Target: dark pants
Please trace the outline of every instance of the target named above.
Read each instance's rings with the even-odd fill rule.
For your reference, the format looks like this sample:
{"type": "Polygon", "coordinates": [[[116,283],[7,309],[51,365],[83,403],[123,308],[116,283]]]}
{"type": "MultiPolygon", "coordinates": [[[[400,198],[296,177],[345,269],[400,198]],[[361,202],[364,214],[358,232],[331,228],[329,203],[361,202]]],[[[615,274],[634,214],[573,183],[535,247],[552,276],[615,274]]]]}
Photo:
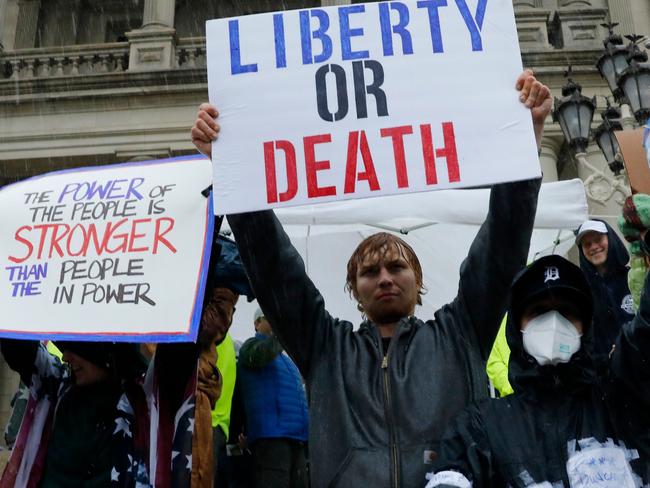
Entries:
{"type": "Polygon", "coordinates": [[[220,427],[213,428],[213,441],[214,463],[214,488],[224,488],[228,487],[227,471],[228,467],[228,460],[226,452],[226,444],[227,440],[225,434],[220,427]]]}
{"type": "Polygon", "coordinates": [[[308,478],[304,443],[291,439],[275,438],[257,440],[252,447],[253,456],[255,467],[255,488],[308,488],[308,478]]]}

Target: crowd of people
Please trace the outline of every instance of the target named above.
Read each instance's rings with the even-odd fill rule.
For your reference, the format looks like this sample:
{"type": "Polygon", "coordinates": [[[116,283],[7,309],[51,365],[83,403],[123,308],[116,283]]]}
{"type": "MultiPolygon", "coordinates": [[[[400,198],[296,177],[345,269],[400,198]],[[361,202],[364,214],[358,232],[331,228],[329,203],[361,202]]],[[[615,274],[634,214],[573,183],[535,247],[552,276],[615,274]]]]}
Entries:
{"type": "MultiPolygon", "coordinates": [[[[618,226],[631,245],[632,271],[625,246],[610,226],[599,220],[586,221],[576,233],[580,267],[559,256],[548,256],[526,265],[541,180],[493,185],[488,213],[461,267],[457,296],[423,321],[414,315],[424,290],[422,266],[411,246],[391,233],[378,233],[363,240],[349,259],[345,286],[365,318],[359,328],[332,315],[272,210],[226,216],[237,244],[217,235],[208,274],[198,342],[151,346],[56,341],[61,359],[36,342],[1,339],[0,346],[7,363],[20,374],[25,402],[19,429],[12,423],[13,453],[0,481],[0,488],[17,486],[64,487],[359,487],[468,487],[472,486],[641,488],[650,485],[650,281],[644,277],[650,261],[650,196],[629,197],[618,226]],[[253,318],[254,336],[239,346],[228,334],[239,295],[256,298],[260,306],[253,318]],[[489,398],[486,371],[488,356],[503,383],[500,399],[489,398]],[[495,357],[495,340],[501,326],[502,349],[495,357]]],[[[531,112],[538,148],[551,106],[550,91],[526,69],[514,83],[520,100],[531,112]]],[[[191,131],[193,143],[208,156],[219,133],[217,107],[203,104],[191,131]]]]}

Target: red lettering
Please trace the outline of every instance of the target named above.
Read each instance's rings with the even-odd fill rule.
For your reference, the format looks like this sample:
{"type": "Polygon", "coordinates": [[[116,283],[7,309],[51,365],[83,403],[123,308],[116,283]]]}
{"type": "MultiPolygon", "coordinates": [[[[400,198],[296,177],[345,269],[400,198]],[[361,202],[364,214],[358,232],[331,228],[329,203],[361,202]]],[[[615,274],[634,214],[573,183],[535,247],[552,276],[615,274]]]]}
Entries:
{"type": "Polygon", "coordinates": [[[423,156],[425,167],[425,176],[427,185],[433,185],[438,183],[432,139],[431,124],[424,124],[420,126],[420,130],[422,145],[423,156]]]}
{"type": "Polygon", "coordinates": [[[49,258],[52,258],[53,254],[53,251],[56,251],[59,256],[62,257],[64,256],[64,252],[59,243],[63,238],[67,236],[70,229],[69,225],[65,224],[59,224],[54,227],[51,239],[50,247],[49,252],[49,258]],[[58,234],[61,228],[64,232],[59,236],[58,234]]]}
{"type": "MultiPolygon", "coordinates": [[[[87,251],[88,242],[86,230],[82,224],[77,224],[69,231],[69,236],[67,241],[66,250],[69,256],[75,257],[80,256],[85,256],[87,251]],[[75,232],[78,228],[82,235],[81,245],[78,252],[74,253],[72,250],[71,246],[75,239],[74,238],[75,232]]],[[[89,225],[94,226],[94,223],[89,225]]]]}
{"type": "Polygon", "coordinates": [[[456,147],[454,130],[452,122],[444,122],[442,124],[444,144],[444,148],[436,149],[436,157],[445,157],[446,159],[449,178],[449,182],[456,182],[460,181],[460,173],[456,147]]]}
{"type": "Polygon", "coordinates": [[[275,141],[275,149],[284,151],[287,180],[287,190],[278,195],[277,188],[277,182],[275,152],[273,142],[265,142],[263,146],[264,148],[264,153],[267,193],[267,202],[270,203],[283,202],[293,199],[297,193],[298,186],[297,183],[297,173],[295,147],[289,141],[283,140],[275,141]]]}
{"type": "Polygon", "coordinates": [[[23,244],[27,249],[27,253],[23,258],[11,256],[7,257],[11,262],[16,263],[21,263],[30,258],[33,251],[33,246],[31,242],[21,236],[21,233],[26,230],[28,232],[32,230],[32,226],[22,226],[16,230],[15,235],[15,240],[23,244]]]}
{"type": "Polygon", "coordinates": [[[404,135],[412,134],[413,131],[412,126],[401,126],[397,127],[381,129],[380,133],[382,137],[391,137],[392,141],[397,178],[398,188],[404,188],[409,186],[408,179],[408,175],[405,157],[404,141],[403,140],[404,135]]]}
{"type": "Polygon", "coordinates": [[[153,254],[157,254],[158,250],[158,246],[159,242],[166,246],[173,254],[177,252],[176,248],[166,239],[163,236],[170,232],[173,228],[175,223],[174,219],[167,217],[164,217],[156,219],[155,224],[155,230],[153,244],[153,254]],[[169,225],[165,230],[161,231],[161,225],[163,221],[167,222],[169,225]]]}
{"type": "Polygon", "coordinates": [[[349,133],[344,193],[354,193],[356,188],[356,181],[364,180],[368,181],[369,187],[372,192],[380,189],[374,165],[370,151],[365,131],[354,131],[349,133]],[[357,157],[360,147],[362,159],[364,166],[364,171],[357,173],[357,157]]]}
{"type": "Polygon", "coordinates": [[[123,218],[113,225],[111,222],[107,223],[102,244],[107,253],[114,254],[112,253],[122,252],[122,253],[126,252],[128,240],[128,234],[123,233],[121,234],[113,234],[116,230],[128,221],[128,218],[123,218]],[[118,240],[119,244],[116,248],[110,249],[108,247],[108,241],[112,239],[113,240],[118,240]]]}
{"type": "Polygon", "coordinates": [[[135,240],[146,236],[146,234],[137,234],[136,228],[138,224],[143,223],[151,222],[151,218],[145,219],[136,219],[132,221],[131,230],[129,240],[128,248],[128,252],[146,252],[149,248],[148,246],[142,247],[134,247],[135,240]]]}
{"type": "Polygon", "coordinates": [[[330,161],[326,160],[316,161],[314,145],[318,144],[331,142],[331,134],[320,134],[322,135],[308,136],[303,138],[307,186],[308,197],[310,198],[336,195],[336,186],[318,187],[317,172],[330,168],[330,161]]]}

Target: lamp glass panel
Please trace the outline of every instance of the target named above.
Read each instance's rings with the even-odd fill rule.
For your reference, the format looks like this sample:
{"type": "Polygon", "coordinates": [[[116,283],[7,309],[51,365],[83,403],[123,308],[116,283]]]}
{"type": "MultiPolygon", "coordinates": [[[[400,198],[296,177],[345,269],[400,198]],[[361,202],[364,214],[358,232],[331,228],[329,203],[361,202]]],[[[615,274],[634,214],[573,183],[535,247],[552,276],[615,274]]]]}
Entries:
{"type": "Polygon", "coordinates": [[[615,65],[615,58],[612,56],[606,56],[602,61],[600,65],[600,69],[601,73],[608,83],[609,87],[612,92],[616,87],[616,79],[617,73],[615,65]]]}
{"type": "Polygon", "coordinates": [[[614,147],[611,133],[607,131],[603,131],[598,137],[597,142],[606,159],[608,163],[613,161],[616,153],[614,147]]]}
{"type": "Polygon", "coordinates": [[[643,72],[638,74],[638,85],[640,92],[640,108],[650,109],[650,72],[643,72]]]}
{"type": "Polygon", "coordinates": [[[586,104],[580,104],[579,114],[580,120],[580,131],[581,129],[580,137],[588,140],[590,130],[591,122],[593,118],[594,109],[586,104]]]}
{"type": "Polygon", "coordinates": [[[630,104],[632,111],[634,112],[638,111],[640,107],[640,103],[639,94],[636,75],[627,75],[623,81],[622,88],[624,93],[630,104]]]}
{"type": "Polygon", "coordinates": [[[575,139],[580,137],[580,132],[578,106],[574,103],[568,101],[561,109],[561,117],[564,121],[565,127],[565,137],[567,137],[570,142],[575,139]]]}
{"type": "MultiPolygon", "coordinates": [[[[622,51],[618,51],[617,53],[612,56],[614,65],[615,73],[616,75],[620,75],[629,65],[626,52],[622,51]]],[[[615,80],[612,88],[616,88],[616,80],[615,80]]]]}

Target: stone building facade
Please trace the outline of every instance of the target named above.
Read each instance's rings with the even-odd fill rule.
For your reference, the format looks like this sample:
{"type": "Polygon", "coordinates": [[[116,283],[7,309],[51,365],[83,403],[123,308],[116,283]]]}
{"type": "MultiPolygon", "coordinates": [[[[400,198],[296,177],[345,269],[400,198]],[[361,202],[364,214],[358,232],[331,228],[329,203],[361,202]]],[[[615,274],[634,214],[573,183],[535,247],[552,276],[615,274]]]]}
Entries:
{"type": "MultiPolygon", "coordinates": [[[[0,184],[61,168],[175,156],[195,152],[188,136],[198,105],[207,99],[204,23],[207,19],[273,10],[351,3],[346,0],[145,0],[0,0],[0,184]]],[[[585,95],[609,95],[609,90],[595,68],[606,32],[599,24],[610,20],[619,23],[618,33],[650,34],[650,0],[513,0],[524,64],[531,68],[558,96],[567,64],[573,65],[574,78],[582,84],[585,95]]],[[[606,179],[590,178],[594,170],[577,164],[566,148],[558,126],[549,120],[541,156],[546,181],[580,176],[592,186],[591,214],[608,217],[618,214],[621,194],[608,195],[606,179]]],[[[0,426],[4,423],[16,380],[0,365],[0,426]]],[[[610,174],[596,145],[589,146],[587,157],[592,166],[610,174]]]]}

